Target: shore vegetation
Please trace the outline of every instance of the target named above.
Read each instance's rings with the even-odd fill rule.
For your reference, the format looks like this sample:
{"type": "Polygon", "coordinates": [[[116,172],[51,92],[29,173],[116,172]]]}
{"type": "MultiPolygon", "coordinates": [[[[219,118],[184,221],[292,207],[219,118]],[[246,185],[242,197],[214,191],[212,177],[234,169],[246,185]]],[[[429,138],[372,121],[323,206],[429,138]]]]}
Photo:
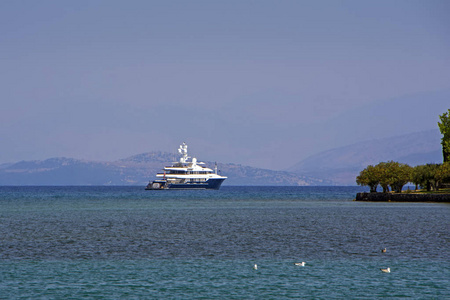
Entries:
{"type": "Polygon", "coordinates": [[[356,183],[361,186],[368,186],[371,193],[376,192],[379,185],[381,186],[383,193],[391,192],[401,193],[404,186],[408,183],[413,183],[417,191],[419,187],[427,192],[437,192],[441,189],[446,188],[450,188],[450,108],[447,112],[439,116],[440,121],[438,125],[442,135],[443,163],[441,164],[432,163],[423,165],[419,165],[412,167],[406,164],[393,161],[381,162],[376,165],[368,165],[356,178],[356,183]]]}
{"type": "Polygon", "coordinates": [[[438,122],[438,126],[443,137],[442,136],[441,142],[443,154],[443,158],[444,162],[446,162],[450,161],[450,109],[448,109],[448,111],[443,114],[439,116],[440,122],[438,122]]]}
{"type": "Polygon", "coordinates": [[[382,162],[374,166],[370,165],[359,173],[356,179],[356,183],[361,186],[369,186],[371,192],[377,192],[378,185],[382,187],[382,191],[386,193],[390,191],[400,193],[405,185],[412,182],[415,186],[415,190],[423,189],[427,191],[438,191],[442,188],[448,186],[445,183],[450,181],[450,161],[442,164],[429,164],[412,167],[408,165],[392,161],[388,162],[382,162]]]}

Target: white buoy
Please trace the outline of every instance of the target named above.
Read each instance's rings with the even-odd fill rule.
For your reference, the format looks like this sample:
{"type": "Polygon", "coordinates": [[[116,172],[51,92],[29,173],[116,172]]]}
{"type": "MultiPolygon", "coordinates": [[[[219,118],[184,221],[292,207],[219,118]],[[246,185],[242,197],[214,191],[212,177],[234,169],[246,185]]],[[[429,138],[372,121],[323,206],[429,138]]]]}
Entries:
{"type": "Polygon", "coordinates": [[[258,268],[257,264],[254,264],[254,268],[253,266],[254,270],[255,270],[259,269],[258,268]]]}
{"type": "Polygon", "coordinates": [[[387,268],[382,268],[380,269],[381,271],[386,273],[390,273],[390,268],[389,267],[387,268]]]}
{"type": "Polygon", "coordinates": [[[299,266],[305,266],[305,262],[300,262],[302,263],[294,263],[294,265],[299,266]]]}

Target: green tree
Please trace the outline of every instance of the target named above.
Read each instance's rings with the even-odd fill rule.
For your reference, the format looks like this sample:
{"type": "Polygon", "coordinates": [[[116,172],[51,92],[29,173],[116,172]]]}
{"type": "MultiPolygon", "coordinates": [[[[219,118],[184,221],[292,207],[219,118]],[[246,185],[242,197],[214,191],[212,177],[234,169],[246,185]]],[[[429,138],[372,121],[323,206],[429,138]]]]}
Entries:
{"type": "Polygon", "coordinates": [[[383,190],[383,194],[389,192],[389,187],[392,181],[391,174],[392,176],[390,169],[392,161],[388,162],[381,162],[375,166],[377,169],[379,173],[380,182],[379,183],[383,190]]]}
{"type": "MultiPolygon", "coordinates": [[[[440,168],[441,165],[439,164],[427,164],[426,167],[427,173],[426,171],[427,178],[433,190],[437,191],[439,188],[439,182],[437,179],[437,173],[440,168]]],[[[428,187],[427,190],[429,190],[428,187]]]]}
{"type": "Polygon", "coordinates": [[[411,178],[411,181],[417,185],[419,185],[429,191],[432,189],[436,190],[439,188],[438,183],[439,185],[439,180],[437,176],[436,177],[437,173],[440,168],[441,164],[429,164],[425,165],[421,165],[414,167],[411,178]]]}
{"type": "Polygon", "coordinates": [[[450,179],[450,162],[446,162],[444,163],[438,167],[434,175],[436,183],[436,187],[439,188],[440,183],[449,181],[450,179]]]}
{"type": "Polygon", "coordinates": [[[377,168],[371,165],[368,166],[368,167],[361,171],[359,175],[356,179],[356,183],[361,186],[369,186],[371,194],[373,192],[377,192],[377,187],[379,183],[380,179],[379,172],[377,168]]]}
{"type": "Polygon", "coordinates": [[[381,185],[384,193],[389,192],[389,188],[396,192],[401,192],[404,185],[411,181],[412,169],[409,165],[391,161],[387,162],[381,162],[375,166],[370,165],[359,174],[356,179],[356,183],[359,185],[369,186],[371,192],[376,192],[377,186],[381,185]]]}
{"type": "Polygon", "coordinates": [[[412,170],[414,170],[409,165],[401,163],[395,162],[390,162],[389,167],[390,176],[389,177],[390,182],[389,185],[390,185],[392,190],[400,194],[404,185],[411,181],[412,170]]]}
{"type": "Polygon", "coordinates": [[[450,109],[448,109],[448,111],[443,114],[439,116],[440,120],[438,124],[440,131],[443,136],[441,141],[443,154],[443,161],[445,162],[449,162],[450,160],[450,109]]]}
{"type": "Polygon", "coordinates": [[[413,168],[411,176],[411,182],[415,184],[415,188],[417,191],[418,187],[419,186],[423,187],[422,188],[426,186],[425,171],[426,166],[424,165],[418,165],[413,168]]]}

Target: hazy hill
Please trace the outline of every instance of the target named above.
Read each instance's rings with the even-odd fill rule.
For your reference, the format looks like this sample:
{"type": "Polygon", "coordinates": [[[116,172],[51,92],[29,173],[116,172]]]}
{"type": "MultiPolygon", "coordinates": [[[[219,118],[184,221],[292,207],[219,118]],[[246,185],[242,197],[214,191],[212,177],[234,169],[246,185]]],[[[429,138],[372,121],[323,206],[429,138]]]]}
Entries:
{"type": "Polygon", "coordinates": [[[302,175],[306,174],[330,182],[335,185],[355,185],[355,178],[367,165],[392,160],[408,164],[412,166],[429,163],[442,163],[442,155],[440,142],[441,136],[438,130],[428,131],[381,139],[366,141],[322,152],[312,156],[300,162],[287,170],[302,175]]]}
{"type": "MultiPolygon", "coordinates": [[[[442,162],[442,157],[440,141],[441,136],[438,130],[423,132],[388,138],[366,141],[322,152],[312,156],[302,161],[285,171],[275,171],[228,163],[219,163],[218,167],[221,174],[229,176],[223,185],[297,185],[301,186],[310,185],[355,185],[355,178],[367,165],[392,160],[413,165],[442,162]]],[[[145,186],[163,167],[178,159],[175,154],[160,152],[149,152],[110,162],[103,162],[80,160],[69,158],[52,158],[45,160],[20,162],[0,165],[0,185],[138,185],[145,186]]],[[[207,166],[214,167],[214,162],[206,162],[207,166]]]]}
{"type": "MultiPolygon", "coordinates": [[[[55,158],[39,161],[23,161],[12,164],[3,164],[0,168],[0,185],[140,185],[145,186],[149,180],[154,179],[155,174],[164,167],[178,158],[173,154],[161,152],[151,152],[137,155],[111,162],[99,162],[73,159],[69,158],[55,158]]],[[[229,176],[223,185],[326,185],[330,183],[303,175],[294,174],[284,171],[274,171],[233,164],[217,164],[221,174],[229,176]]],[[[207,166],[213,167],[215,163],[207,162],[207,166]]]]}

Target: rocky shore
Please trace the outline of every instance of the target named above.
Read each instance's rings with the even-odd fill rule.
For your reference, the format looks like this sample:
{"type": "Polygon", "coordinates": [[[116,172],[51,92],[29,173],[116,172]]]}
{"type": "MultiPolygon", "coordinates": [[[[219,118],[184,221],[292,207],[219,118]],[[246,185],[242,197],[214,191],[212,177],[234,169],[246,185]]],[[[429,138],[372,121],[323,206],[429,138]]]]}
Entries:
{"type": "Polygon", "coordinates": [[[365,192],[361,193],[357,193],[355,201],[365,201],[384,202],[388,201],[397,202],[435,202],[450,203],[450,194],[430,194],[408,193],[403,193],[399,194],[393,193],[370,193],[365,192]]]}

